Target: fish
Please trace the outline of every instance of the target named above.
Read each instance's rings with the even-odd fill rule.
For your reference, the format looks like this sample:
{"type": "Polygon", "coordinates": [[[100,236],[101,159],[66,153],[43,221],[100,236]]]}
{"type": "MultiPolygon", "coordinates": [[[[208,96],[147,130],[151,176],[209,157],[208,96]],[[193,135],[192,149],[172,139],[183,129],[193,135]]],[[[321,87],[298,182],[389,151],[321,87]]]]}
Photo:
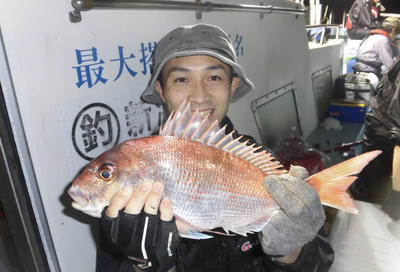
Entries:
{"type": "MultiPolygon", "coordinates": [[[[269,221],[272,215],[280,208],[267,191],[264,181],[268,175],[281,175],[289,173],[273,155],[255,144],[250,144],[239,137],[233,138],[234,131],[226,133],[226,126],[220,128],[218,121],[210,122],[208,116],[202,117],[198,111],[192,111],[190,103],[185,100],[176,112],[171,113],[157,135],[127,140],[110,149],[91,161],[88,165],[73,181],[68,193],[73,200],[72,204],[74,208],[94,217],[100,217],[102,210],[109,204],[111,197],[125,186],[132,186],[134,190],[143,180],[160,181],[164,184],[164,196],[168,196],[171,201],[180,236],[189,238],[200,239],[211,237],[203,233],[221,227],[227,234],[234,233],[245,236],[249,233],[259,232],[269,221]]],[[[358,213],[357,207],[346,190],[357,178],[357,174],[372,160],[382,152],[378,150],[360,155],[321,171],[309,177],[305,181],[316,190],[322,204],[344,210],[351,213],[358,213]]]]}

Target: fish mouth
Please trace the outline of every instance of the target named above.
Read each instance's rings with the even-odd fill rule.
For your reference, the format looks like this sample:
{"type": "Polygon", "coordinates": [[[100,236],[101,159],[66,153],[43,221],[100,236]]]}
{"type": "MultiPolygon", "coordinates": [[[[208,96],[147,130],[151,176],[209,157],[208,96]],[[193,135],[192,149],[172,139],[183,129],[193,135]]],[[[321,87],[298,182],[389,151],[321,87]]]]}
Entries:
{"type": "Polygon", "coordinates": [[[102,209],[97,207],[93,205],[92,201],[76,187],[72,186],[68,191],[68,193],[73,200],[72,204],[71,202],[72,207],[94,217],[101,217],[101,213],[102,209]]]}
{"type": "Polygon", "coordinates": [[[82,193],[77,187],[72,186],[68,191],[69,196],[75,201],[81,203],[85,203],[89,204],[91,202],[89,198],[82,193]]]}
{"type": "Polygon", "coordinates": [[[101,213],[102,209],[88,205],[86,205],[76,201],[73,201],[71,205],[72,205],[72,207],[85,213],[91,216],[99,218],[101,217],[101,213]]]}

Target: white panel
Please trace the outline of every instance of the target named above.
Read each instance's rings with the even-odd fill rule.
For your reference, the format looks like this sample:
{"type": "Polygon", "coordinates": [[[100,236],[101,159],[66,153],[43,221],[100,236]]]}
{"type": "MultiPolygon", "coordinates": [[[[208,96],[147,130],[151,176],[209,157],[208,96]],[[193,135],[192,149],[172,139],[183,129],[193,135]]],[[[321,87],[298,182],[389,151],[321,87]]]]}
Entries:
{"type": "Polygon", "coordinates": [[[312,73],[310,77],[312,77],[312,74],[322,70],[328,67],[331,69],[332,83],[332,90],[335,84],[335,80],[339,77],[340,73],[341,63],[339,58],[342,45],[342,40],[338,40],[331,43],[332,44],[317,45],[313,45],[309,52],[310,52],[310,72],[312,73]]]}
{"type": "Polygon", "coordinates": [[[327,118],[328,107],[333,97],[333,86],[332,73],[332,69],[331,65],[328,66],[312,73],[312,81],[315,98],[318,117],[319,122],[323,122],[326,116],[327,118]]]}

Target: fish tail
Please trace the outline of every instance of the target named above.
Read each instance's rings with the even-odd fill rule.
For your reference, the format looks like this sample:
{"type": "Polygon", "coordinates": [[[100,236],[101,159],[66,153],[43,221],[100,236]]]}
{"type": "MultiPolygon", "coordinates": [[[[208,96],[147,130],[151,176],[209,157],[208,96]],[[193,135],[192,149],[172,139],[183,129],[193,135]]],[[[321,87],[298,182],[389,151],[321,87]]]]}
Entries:
{"type": "Polygon", "coordinates": [[[308,178],[307,181],[317,192],[320,198],[322,204],[346,211],[352,213],[358,214],[358,210],[353,200],[346,191],[349,186],[357,179],[357,175],[369,162],[383,152],[379,150],[375,150],[363,154],[350,159],[333,166],[315,174],[308,178]]]}

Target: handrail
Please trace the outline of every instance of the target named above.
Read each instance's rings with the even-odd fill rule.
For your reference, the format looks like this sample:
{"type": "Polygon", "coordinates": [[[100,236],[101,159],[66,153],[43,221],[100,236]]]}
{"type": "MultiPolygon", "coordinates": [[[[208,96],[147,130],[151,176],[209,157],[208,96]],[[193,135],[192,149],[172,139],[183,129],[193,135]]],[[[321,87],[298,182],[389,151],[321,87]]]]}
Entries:
{"type": "Polygon", "coordinates": [[[306,25],[306,28],[310,28],[321,27],[339,27],[342,25],[338,24],[320,24],[316,25],[306,25]]]}
{"type": "Polygon", "coordinates": [[[260,13],[261,18],[264,13],[271,13],[275,12],[280,13],[286,13],[298,15],[306,15],[306,9],[298,7],[294,8],[278,7],[270,5],[266,6],[261,5],[233,4],[224,4],[208,2],[200,2],[200,0],[196,0],[195,2],[175,1],[146,0],[142,1],[134,0],[72,0],[71,4],[74,9],[73,11],[69,13],[71,22],[77,22],[81,21],[80,11],[87,11],[93,9],[154,9],[191,10],[196,11],[196,16],[199,20],[201,17],[201,12],[220,11],[256,12],[260,13]]]}
{"type": "Polygon", "coordinates": [[[383,17],[395,17],[400,18],[400,14],[398,13],[380,13],[380,16],[383,17]]]}

